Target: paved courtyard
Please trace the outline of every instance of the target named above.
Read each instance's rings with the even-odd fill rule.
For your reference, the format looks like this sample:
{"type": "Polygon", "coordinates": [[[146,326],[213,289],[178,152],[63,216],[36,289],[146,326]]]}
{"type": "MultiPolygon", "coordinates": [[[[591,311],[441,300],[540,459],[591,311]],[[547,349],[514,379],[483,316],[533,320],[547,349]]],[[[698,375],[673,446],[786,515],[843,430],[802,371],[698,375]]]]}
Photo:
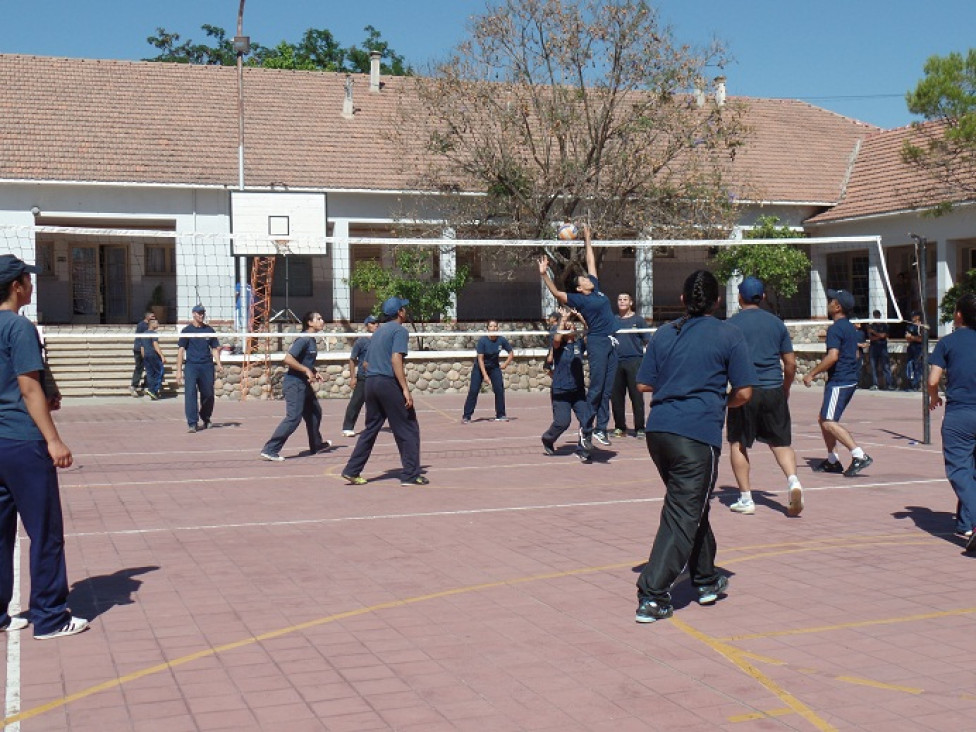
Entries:
{"type": "MultiPolygon", "coordinates": [[[[402,488],[392,434],[382,433],[361,487],[348,486],[338,476],[355,440],[338,437],[344,401],[325,401],[325,435],[337,443],[332,453],[302,457],[303,429],[287,443],[282,464],[258,460],[258,451],[283,414],[283,402],[218,402],[213,429],[187,435],[180,400],[75,400],[66,404],[57,421],[77,463],[61,475],[72,609],[93,621],[91,630],[77,637],[38,643],[28,632],[6,635],[6,723],[24,730],[557,730],[848,729],[892,731],[966,729],[976,717],[976,564],[952,535],[955,500],[942,469],[937,411],[930,445],[923,445],[920,394],[858,392],[845,420],[875,463],[856,479],[810,472],[824,454],[815,418],[822,390],[797,388],[793,395],[794,435],[807,502],[801,518],[786,517],[785,482],[765,447],[752,452],[757,514],[738,516],[724,508],[737,494],[725,455],[712,511],[721,564],[731,576],[729,594],[712,607],[699,607],[684,579],[676,586],[674,618],[646,626],[634,623],[636,577],[656,530],[663,490],[642,440],[619,438],[589,466],[576,462],[568,440],[557,457],[544,457],[538,440],[551,414],[544,394],[508,394],[510,423],[491,423],[491,395],[483,395],[472,425],[459,425],[462,395],[417,398],[428,487],[402,488]]],[[[22,540],[20,568],[25,585],[28,541],[22,540]]]]}

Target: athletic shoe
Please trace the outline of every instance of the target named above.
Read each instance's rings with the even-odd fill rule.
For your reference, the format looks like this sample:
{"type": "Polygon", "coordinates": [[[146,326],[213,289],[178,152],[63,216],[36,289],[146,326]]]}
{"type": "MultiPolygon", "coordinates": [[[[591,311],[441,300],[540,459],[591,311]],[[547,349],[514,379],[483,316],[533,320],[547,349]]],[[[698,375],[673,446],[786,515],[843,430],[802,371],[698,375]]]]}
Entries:
{"type": "Polygon", "coordinates": [[[878,386],[876,385],[872,385],[870,388],[871,391],[878,391],[878,386]]]}
{"type": "Polygon", "coordinates": [[[731,511],[745,515],[751,515],[755,513],[755,504],[753,500],[744,500],[740,497],[738,500],[729,506],[731,511]]]}
{"type": "Polygon", "coordinates": [[[639,623],[650,623],[671,617],[673,614],[673,607],[667,603],[655,601],[648,599],[640,601],[636,614],[635,620],[639,623]]]}
{"type": "Polygon", "coordinates": [[[714,604],[725,591],[729,584],[728,577],[721,576],[714,584],[698,587],[698,603],[701,605],[709,605],[714,604]]]}
{"type": "Polygon", "coordinates": [[[865,454],[863,459],[853,458],[851,464],[842,474],[846,477],[854,477],[864,469],[870,466],[873,462],[872,458],[866,454],[865,454]]]}
{"type": "Polygon", "coordinates": [[[554,444],[542,438],[541,442],[543,446],[544,452],[547,456],[554,456],[555,454],[554,444]]]}
{"type": "Polygon", "coordinates": [[[326,452],[332,449],[333,445],[332,440],[324,440],[314,452],[326,452]]]}
{"type": "Polygon", "coordinates": [[[799,482],[795,482],[789,487],[788,496],[788,505],[787,512],[788,516],[793,517],[799,516],[804,507],[802,489],[802,487],[799,482]]]}
{"type": "Polygon", "coordinates": [[[342,430],[342,435],[345,437],[352,437],[356,435],[356,432],[353,430],[342,430]]]}
{"type": "Polygon", "coordinates": [[[646,431],[643,429],[638,429],[636,430],[635,431],[635,438],[642,439],[646,438],[646,431]]]}
{"type": "Polygon", "coordinates": [[[71,617],[69,621],[58,630],[44,634],[35,634],[34,639],[41,640],[54,639],[74,635],[83,632],[89,628],[89,621],[83,618],[71,617]]]}
{"type": "Polygon", "coordinates": [[[844,473],[844,469],[839,461],[832,463],[827,459],[825,459],[821,462],[813,467],[813,472],[835,473],[839,474],[844,473]]]}
{"type": "Polygon", "coordinates": [[[585,453],[588,457],[590,452],[592,451],[592,442],[590,438],[585,435],[580,430],[578,443],[579,451],[585,453]]]}
{"type": "Polygon", "coordinates": [[[139,390],[135,387],[130,386],[129,388],[129,392],[132,397],[137,398],[140,396],[139,390]]]}
{"type": "Polygon", "coordinates": [[[431,482],[426,477],[422,475],[418,475],[413,478],[405,480],[401,480],[401,486],[407,487],[414,486],[422,486],[427,485],[431,482]]]}
{"type": "Polygon", "coordinates": [[[0,628],[0,632],[21,631],[29,625],[29,621],[25,618],[18,616],[12,616],[6,625],[0,628]]]}
{"type": "Polygon", "coordinates": [[[601,430],[595,430],[592,434],[592,438],[602,445],[606,446],[610,446],[612,444],[610,439],[606,432],[601,430]]]}
{"type": "Polygon", "coordinates": [[[965,551],[968,553],[976,551],[976,531],[971,531],[970,535],[965,547],[965,551]]]}
{"type": "Polygon", "coordinates": [[[509,418],[508,417],[503,415],[504,416],[496,416],[493,421],[498,422],[508,422],[509,418]]]}
{"type": "Polygon", "coordinates": [[[211,424],[211,420],[202,420],[202,425],[200,429],[205,430],[209,428],[211,424]]]}
{"type": "Polygon", "coordinates": [[[188,433],[194,433],[198,432],[198,426],[194,424],[195,425],[190,425],[188,428],[188,433]]]}
{"type": "Polygon", "coordinates": [[[346,480],[349,484],[354,485],[363,485],[367,483],[366,479],[358,475],[354,476],[343,473],[341,477],[346,480]]]}
{"type": "Polygon", "coordinates": [[[581,463],[588,464],[591,462],[591,458],[589,452],[585,451],[581,449],[577,449],[575,452],[576,457],[580,460],[581,463]]]}
{"type": "Polygon", "coordinates": [[[283,457],[279,455],[270,453],[264,452],[260,453],[260,457],[268,461],[278,462],[285,461],[283,457]]]}
{"type": "Polygon", "coordinates": [[[626,435],[626,430],[624,429],[616,428],[613,432],[613,436],[616,437],[622,437],[626,435]]]}
{"type": "Polygon", "coordinates": [[[149,391],[147,392],[151,400],[157,400],[159,399],[159,395],[157,392],[149,391]]]}
{"type": "Polygon", "coordinates": [[[469,417],[462,417],[461,423],[464,424],[470,424],[471,422],[471,418],[469,417]]]}

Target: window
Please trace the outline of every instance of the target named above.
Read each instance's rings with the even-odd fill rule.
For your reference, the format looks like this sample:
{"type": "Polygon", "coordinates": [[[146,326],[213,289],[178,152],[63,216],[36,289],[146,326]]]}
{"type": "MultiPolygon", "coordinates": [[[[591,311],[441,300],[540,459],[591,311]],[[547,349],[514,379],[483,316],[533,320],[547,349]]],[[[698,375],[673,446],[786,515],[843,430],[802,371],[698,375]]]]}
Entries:
{"type": "Polygon", "coordinates": [[[276,257],[272,291],[276,297],[285,297],[287,283],[287,293],[289,297],[311,297],[313,293],[312,280],[312,262],[309,256],[280,256],[276,257]]]}
{"type": "Polygon", "coordinates": [[[156,244],[145,246],[145,271],[146,275],[159,275],[176,274],[175,244],[156,244]]]}

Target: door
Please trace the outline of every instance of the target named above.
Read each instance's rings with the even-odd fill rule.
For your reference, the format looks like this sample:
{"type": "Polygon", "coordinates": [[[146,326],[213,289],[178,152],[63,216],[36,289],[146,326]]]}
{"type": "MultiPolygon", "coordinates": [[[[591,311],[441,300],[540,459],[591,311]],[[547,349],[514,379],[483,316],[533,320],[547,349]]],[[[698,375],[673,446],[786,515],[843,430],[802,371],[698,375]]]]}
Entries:
{"type": "Polygon", "coordinates": [[[129,323],[127,262],[127,247],[119,245],[71,245],[71,273],[72,323],[95,324],[109,323],[118,324],[129,323]]]}
{"type": "Polygon", "coordinates": [[[101,289],[103,293],[104,311],[103,322],[113,324],[124,324],[130,322],[128,307],[127,274],[127,247],[115,245],[101,245],[103,279],[101,289]]]}
{"type": "Polygon", "coordinates": [[[71,245],[71,284],[73,323],[88,323],[95,324],[100,323],[100,287],[99,246],[71,245]]]}

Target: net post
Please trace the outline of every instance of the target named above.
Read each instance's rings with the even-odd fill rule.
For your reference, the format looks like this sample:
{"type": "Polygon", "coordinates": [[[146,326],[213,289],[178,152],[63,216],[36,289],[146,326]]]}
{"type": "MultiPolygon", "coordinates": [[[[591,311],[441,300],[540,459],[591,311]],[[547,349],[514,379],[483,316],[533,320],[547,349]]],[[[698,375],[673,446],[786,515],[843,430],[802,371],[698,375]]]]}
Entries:
{"type": "Polygon", "coordinates": [[[922,443],[927,445],[931,444],[931,421],[929,393],[927,387],[928,381],[929,329],[928,316],[926,307],[927,289],[927,238],[911,234],[916,244],[920,307],[922,324],[921,384],[922,398],[923,428],[923,438],[922,443]]]}

